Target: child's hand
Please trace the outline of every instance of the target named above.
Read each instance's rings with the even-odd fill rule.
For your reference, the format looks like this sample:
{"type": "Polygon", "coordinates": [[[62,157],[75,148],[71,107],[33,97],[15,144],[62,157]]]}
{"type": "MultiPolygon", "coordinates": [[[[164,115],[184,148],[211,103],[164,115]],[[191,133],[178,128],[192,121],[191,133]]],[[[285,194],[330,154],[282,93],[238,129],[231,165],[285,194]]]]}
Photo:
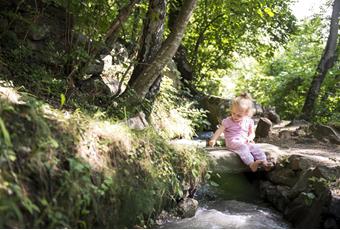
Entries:
{"type": "Polygon", "coordinates": [[[208,145],[212,147],[214,147],[216,143],[216,140],[209,140],[208,145]]]}
{"type": "Polygon", "coordinates": [[[255,143],[253,139],[248,137],[246,141],[248,143],[250,143],[254,144],[255,143]]]}
{"type": "Polygon", "coordinates": [[[250,143],[255,144],[254,140],[250,139],[249,138],[248,143],[250,143]]]}

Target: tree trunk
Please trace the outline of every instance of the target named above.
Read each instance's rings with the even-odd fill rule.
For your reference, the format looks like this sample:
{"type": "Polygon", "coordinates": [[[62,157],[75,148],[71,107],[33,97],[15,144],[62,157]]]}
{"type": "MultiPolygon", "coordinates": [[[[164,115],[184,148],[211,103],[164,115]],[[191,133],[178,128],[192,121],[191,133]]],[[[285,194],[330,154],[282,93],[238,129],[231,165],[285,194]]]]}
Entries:
{"type": "MultiPolygon", "coordinates": [[[[173,59],[176,64],[177,68],[181,75],[181,81],[185,87],[189,88],[192,93],[196,92],[191,83],[194,77],[193,69],[188,59],[187,50],[182,44],[180,44],[173,58],[173,59]]],[[[169,11],[169,15],[168,26],[170,31],[173,31],[175,27],[175,22],[177,18],[180,11],[180,9],[183,3],[183,0],[173,0],[169,11]]]]}
{"type": "Polygon", "coordinates": [[[160,48],[163,40],[164,26],[166,10],[166,0],[150,0],[148,11],[145,20],[143,24],[143,32],[141,38],[140,50],[139,50],[137,58],[137,64],[135,67],[128,84],[130,85],[134,83],[137,79],[142,71],[147,68],[153,58],[160,48]]]}
{"type": "Polygon", "coordinates": [[[306,120],[311,120],[313,113],[315,102],[319,94],[322,83],[324,80],[328,70],[333,66],[336,60],[336,52],[339,24],[340,4],[340,0],[335,0],[333,5],[333,9],[331,18],[330,31],[324,53],[319,63],[314,77],[308,92],[306,98],[302,111],[302,118],[306,120]]]}
{"type": "Polygon", "coordinates": [[[184,35],[185,29],[188,23],[192,13],[196,5],[196,0],[185,0],[180,11],[174,28],[159,50],[146,67],[130,85],[129,83],[130,90],[132,90],[141,98],[145,98],[150,88],[157,78],[164,67],[168,62],[172,58],[176,52],[179,45],[184,35]]]}
{"type": "Polygon", "coordinates": [[[104,38],[104,40],[106,44],[110,44],[114,43],[118,36],[118,33],[121,28],[123,24],[128,18],[132,12],[133,9],[135,5],[141,1],[142,0],[131,0],[128,4],[121,9],[120,10],[118,15],[112,23],[104,38]]]}

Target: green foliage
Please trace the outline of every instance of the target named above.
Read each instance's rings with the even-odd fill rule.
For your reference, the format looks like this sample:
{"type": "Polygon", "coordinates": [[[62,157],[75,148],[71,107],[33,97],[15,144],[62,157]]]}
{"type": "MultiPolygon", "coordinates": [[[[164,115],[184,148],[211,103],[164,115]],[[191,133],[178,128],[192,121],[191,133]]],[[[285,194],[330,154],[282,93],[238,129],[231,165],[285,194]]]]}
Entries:
{"type": "Polygon", "coordinates": [[[44,104],[31,97],[21,95],[26,104],[12,104],[3,99],[0,99],[0,211],[0,227],[7,228],[109,228],[119,228],[139,226],[146,227],[150,226],[158,212],[173,205],[175,200],[183,196],[183,185],[188,184],[194,185],[204,178],[206,167],[206,156],[201,152],[195,149],[175,149],[162,137],[151,128],[143,131],[132,132],[125,128],[106,122],[96,121],[84,114],[79,110],[67,115],[44,104]],[[82,156],[83,151],[91,151],[90,155],[82,156]],[[95,126],[97,131],[92,130],[95,126]],[[84,149],[80,150],[85,143],[84,149]]]}
{"type": "Polygon", "coordinates": [[[152,115],[151,119],[154,126],[166,137],[171,139],[177,137],[190,138],[195,135],[195,132],[201,130],[209,125],[206,119],[206,111],[199,108],[197,102],[190,99],[192,97],[186,89],[182,87],[178,78],[171,78],[165,74],[162,81],[160,92],[157,97],[153,107],[152,115]]]}
{"type": "MultiPolygon", "coordinates": [[[[274,58],[265,63],[252,62],[247,69],[247,64],[239,66],[239,68],[234,69],[233,75],[237,81],[236,92],[248,90],[260,104],[267,106],[273,106],[283,119],[293,119],[298,117],[305,100],[306,95],[316,71],[317,66],[322,54],[324,48],[326,37],[324,30],[328,22],[318,17],[306,21],[300,26],[296,35],[292,36],[291,41],[287,44],[285,49],[281,49],[274,58]]],[[[322,87],[316,107],[314,119],[319,122],[326,123],[331,120],[339,120],[339,107],[340,93],[338,89],[339,62],[337,62],[327,75],[322,87]]]]}
{"type": "Polygon", "coordinates": [[[252,55],[264,60],[274,52],[280,44],[287,42],[289,34],[294,30],[294,18],[290,12],[289,7],[289,1],[275,1],[271,0],[261,1],[237,1],[209,0],[207,1],[198,1],[198,6],[196,10],[183,42],[188,51],[189,60],[194,68],[196,76],[195,83],[200,90],[206,92],[216,95],[217,86],[216,79],[225,76],[224,71],[230,68],[235,60],[233,53],[236,52],[243,55],[252,55]],[[216,84],[215,88],[212,83],[216,84]],[[208,88],[207,85],[212,86],[208,88]]]}
{"type": "Polygon", "coordinates": [[[316,195],[314,193],[310,192],[302,192],[301,195],[304,199],[304,201],[307,206],[311,206],[316,197],[316,195]]]}

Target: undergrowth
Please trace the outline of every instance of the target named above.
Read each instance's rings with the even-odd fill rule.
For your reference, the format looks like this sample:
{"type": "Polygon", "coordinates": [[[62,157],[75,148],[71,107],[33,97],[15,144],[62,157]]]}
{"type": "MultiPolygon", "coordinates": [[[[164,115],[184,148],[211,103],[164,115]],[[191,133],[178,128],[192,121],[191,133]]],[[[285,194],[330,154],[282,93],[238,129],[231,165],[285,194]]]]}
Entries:
{"type": "Polygon", "coordinates": [[[0,105],[0,228],[87,228],[146,227],[151,226],[157,213],[163,209],[172,207],[182,195],[185,184],[195,184],[204,178],[206,167],[206,159],[203,153],[195,149],[176,149],[168,144],[167,140],[161,136],[151,127],[143,131],[132,131],[126,127],[124,123],[117,123],[95,119],[78,110],[71,112],[56,109],[30,96],[21,93],[17,95],[17,101],[11,102],[4,92],[2,86],[0,105]]]}

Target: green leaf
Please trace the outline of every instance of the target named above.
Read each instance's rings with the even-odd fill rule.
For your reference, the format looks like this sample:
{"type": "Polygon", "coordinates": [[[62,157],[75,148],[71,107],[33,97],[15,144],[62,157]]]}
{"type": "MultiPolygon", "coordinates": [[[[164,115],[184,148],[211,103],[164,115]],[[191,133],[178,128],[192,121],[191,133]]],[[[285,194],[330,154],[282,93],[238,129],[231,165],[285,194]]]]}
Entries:
{"type": "Polygon", "coordinates": [[[8,155],[8,159],[13,162],[16,160],[16,156],[14,155],[8,155]]]}
{"type": "Polygon", "coordinates": [[[264,10],[265,14],[266,13],[271,17],[273,17],[275,14],[274,13],[270,8],[266,7],[264,10]]]}
{"type": "Polygon", "coordinates": [[[263,17],[263,13],[262,13],[261,9],[258,9],[257,12],[257,14],[261,16],[262,17],[263,17]]]}
{"type": "Polygon", "coordinates": [[[4,139],[6,146],[12,146],[12,145],[9,133],[5,126],[5,125],[2,119],[0,117],[0,126],[4,139]]]}
{"type": "Polygon", "coordinates": [[[60,95],[60,102],[61,106],[59,107],[63,107],[64,103],[65,105],[66,98],[64,94],[62,92],[60,95]]]}
{"type": "Polygon", "coordinates": [[[213,181],[210,181],[210,185],[215,187],[219,187],[219,184],[213,181]]]}

